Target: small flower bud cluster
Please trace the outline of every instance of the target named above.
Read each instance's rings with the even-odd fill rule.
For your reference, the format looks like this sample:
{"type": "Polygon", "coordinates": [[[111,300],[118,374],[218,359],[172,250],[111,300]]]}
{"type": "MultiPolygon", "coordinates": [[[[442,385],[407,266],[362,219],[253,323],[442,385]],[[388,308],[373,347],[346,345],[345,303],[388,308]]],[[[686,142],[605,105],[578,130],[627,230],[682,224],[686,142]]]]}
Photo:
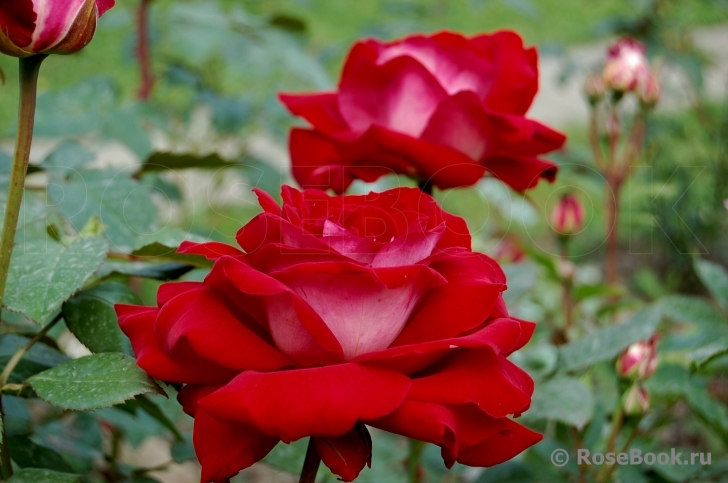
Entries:
{"type": "Polygon", "coordinates": [[[644,108],[652,108],[659,102],[661,94],[661,88],[655,72],[651,67],[647,58],[643,44],[630,38],[622,38],[609,48],[601,74],[593,73],[586,79],[584,86],[584,92],[591,105],[595,106],[604,98],[607,93],[611,93],[616,100],[629,93],[634,93],[644,108]]]}
{"type": "Polygon", "coordinates": [[[656,372],[658,362],[656,345],[658,341],[658,336],[653,336],[650,340],[637,342],[629,346],[623,354],[618,358],[616,368],[620,377],[633,381],[631,386],[623,395],[622,402],[625,415],[642,415],[649,409],[650,397],[646,389],[642,386],[642,382],[650,377],[656,372]]]}
{"type": "Polygon", "coordinates": [[[571,193],[569,193],[561,197],[551,214],[551,223],[552,227],[559,235],[566,236],[572,235],[582,230],[584,221],[584,208],[578,197],[571,193]]]}

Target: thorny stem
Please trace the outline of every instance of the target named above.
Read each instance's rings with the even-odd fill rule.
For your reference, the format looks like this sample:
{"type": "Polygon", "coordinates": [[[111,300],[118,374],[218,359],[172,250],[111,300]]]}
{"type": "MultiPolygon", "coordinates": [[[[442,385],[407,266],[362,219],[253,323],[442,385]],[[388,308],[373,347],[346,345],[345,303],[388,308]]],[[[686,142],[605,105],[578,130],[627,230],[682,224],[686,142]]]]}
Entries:
{"type": "Polygon", "coordinates": [[[316,478],[321,461],[320,457],[316,449],[313,437],[310,437],[305,458],[300,478],[299,483],[315,483],[316,478]]]}
{"type": "Polygon", "coordinates": [[[154,79],[151,62],[149,26],[149,9],[153,0],[140,0],[137,12],[137,37],[136,54],[139,65],[141,79],[141,83],[138,95],[139,99],[146,101],[151,97],[154,85],[154,79]]]}
{"type": "Polygon", "coordinates": [[[20,88],[21,94],[15,153],[11,170],[5,213],[0,240],[0,308],[3,301],[21,206],[24,187],[32,140],[36,105],[37,82],[39,70],[45,55],[37,55],[19,59],[20,88]]]}

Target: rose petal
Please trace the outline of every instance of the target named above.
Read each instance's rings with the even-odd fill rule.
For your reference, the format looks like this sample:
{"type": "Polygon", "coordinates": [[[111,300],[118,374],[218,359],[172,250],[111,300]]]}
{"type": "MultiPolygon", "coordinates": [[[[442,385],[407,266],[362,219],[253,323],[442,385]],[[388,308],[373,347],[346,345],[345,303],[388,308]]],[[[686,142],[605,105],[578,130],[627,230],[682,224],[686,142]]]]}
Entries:
{"type": "Polygon", "coordinates": [[[198,289],[202,286],[202,282],[190,281],[184,281],[182,282],[171,282],[163,283],[159,288],[157,294],[157,304],[160,308],[168,302],[168,301],[177,296],[192,290],[198,289]]]}
{"type": "Polygon", "coordinates": [[[271,195],[260,189],[256,188],[253,190],[257,197],[260,205],[264,211],[278,216],[282,216],[282,212],[280,207],[276,201],[271,195]]]}
{"type": "Polygon", "coordinates": [[[96,0],[96,2],[98,10],[98,16],[100,17],[115,5],[115,0],[96,0]]]}
{"type": "Polygon", "coordinates": [[[442,100],[448,95],[429,71],[421,64],[411,57],[399,57],[378,66],[365,56],[357,57],[354,52],[359,46],[355,46],[348,62],[341,80],[338,99],[342,116],[353,131],[363,132],[374,124],[417,137],[426,125],[427,121],[442,100]]]}
{"type": "Polygon", "coordinates": [[[223,291],[227,296],[256,320],[267,327],[277,347],[291,360],[302,365],[328,364],[343,361],[343,353],[339,343],[334,335],[321,318],[309,305],[288,287],[273,278],[258,271],[235,258],[223,257],[215,265],[204,283],[223,291]]]}
{"type": "Polygon", "coordinates": [[[278,437],[286,443],[307,436],[341,436],[353,428],[357,421],[375,419],[390,413],[402,403],[410,386],[409,378],[395,372],[349,363],[337,365],[270,373],[244,372],[220,390],[202,400],[201,405],[214,416],[226,420],[251,424],[269,435],[278,437]]]}
{"type": "Polygon", "coordinates": [[[389,346],[399,334],[423,294],[432,287],[442,283],[443,279],[424,266],[410,266],[391,268],[373,269],[352,264],[334,263],[310,263],[293,266],[272,275],[304,299],[324,321],[340,343],[347,361],[359,355],[383,349],[389,346]]]}
{"type": "Polygon", "coordinates": [[[11,1],[5,1],[0,4],[0,34],[5,34],[12,44],[18,47],[25,48],[29,46],[32,41],[32,37],[35,26],[37,16],[34,9],[32,0],[13,0],[11,1]]]}
{"type": "Polygon", "coordinates": [[[176,347],[184,339],[195,352],[216,364],[238,370],[272,370],[290,366],[291,362],[263,338],[267,336],[260,326],[245,314],[239,313],[235,316],[231,310],[232,306],[219,291],[206,287],[202,287],[187,291],[169,300],[161,309],[158,315],[155,330],[156,337],[165,352],[174,353],[176,347]]]}
{"type": "Polygon", "coordinates": [[[498,157],[486,159],[486,166],[488,170],[494,177],[508,185],[516,191],[525,191],[536,186],[542,178],[550,182],[554,182],[559,167],[554,163],[550,161],[533,157],[531,158],[504,158],[498,157]]]}
{"type": "Polygon", "coordinates": [[[443,404],[461,404],[474,403],[491,417],[503,417],[513,414],[520,414],[529,407],[534,386],[533,381],[528,374],[503,357],[495,354],[491,349],[477,349],[457,351],[426,370],[422,377],[415,377],[408,399],[435,402],[443,404]]]}
{"type": "Polygon", "coordinates": [[[199,243],[188,241],[183,241],[179,248],[177,249],[177,253],[184,254],[192,254],[201,255],[210,260],[216,260],[224,256],[231,256],[236,257],[243,256],[245,253],[236,248],[227,244],[218,242],[211,242],[199,243]]]}
{"type": "Polygon", "coordinates": [[[315,437],[314,442],[318,453],[323,463],[336,475],[340,477],[341,481],[350,482],[355,480],[365,465],[371,467],[372,445],[371,438],[364,424],[360,424],[340,437],[315,437]]]}
{"type": "Polygon", "coordinates": [[[506,428],[500,431],[481,443],[462,451],[458,456],[458,461],[463,464],[471,466],[477,466],[490,467],[504,462],[516,456],[526,449],[534,445],[542,440],[543,436],[507,418],[502,420],[506,424],[506,428]]]}
{"type": "Polygon", "coordinates": [[[316,130],[325,134],[329,134],[349,129],[345,121],[342,117],[339,111],[337,93],[334,92],[330,93],[300,94],[295,95],[282,93],[278,95],[280,100],[292,114],[302,117],[308,121],[316,130]]]}
{"type": "Polygon", "coordinates": [[[36,26],[33,36],[33,41],[30,48],[36,52],[42,52],[50,49],[66,39],[77,20],[85,23],[89,21],[88,16],[84,11],[90,9],[93,14],[93,30],[95,30],[96,13],[95,6],[95,0],[34,0],[34,10],[37,15],[36,26]]]}
{"type": "Polygon", "coordinates": [[[206,360],[194,353],[187,344],[182,344],[178,349],[174,358],[161,350],[154,335],[154,325],[158,312],[156,308],[134,306],[118,304],[114,306],[119,319],[119,324],[122,330],[129,338],[136,356],[138,365],[153,377],[164,381],[176,383],[204,383],[208,384],[223,383],[232,379],[237,373],[206,360]]]}

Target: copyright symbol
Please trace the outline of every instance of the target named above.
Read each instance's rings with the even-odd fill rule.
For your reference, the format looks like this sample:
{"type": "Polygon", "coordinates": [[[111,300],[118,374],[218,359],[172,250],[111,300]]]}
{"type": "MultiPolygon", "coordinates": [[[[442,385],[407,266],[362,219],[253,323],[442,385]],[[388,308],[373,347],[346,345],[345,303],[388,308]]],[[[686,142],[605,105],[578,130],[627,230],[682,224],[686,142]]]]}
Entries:
{"type": "Polygon", "coordinates": [[[569,455],[567,451],[563,449],[557,449],[552,452],[551,457],[551,461],[554,466],[558,467],[562,467],[566,465],[569,461],[569,455]]]}

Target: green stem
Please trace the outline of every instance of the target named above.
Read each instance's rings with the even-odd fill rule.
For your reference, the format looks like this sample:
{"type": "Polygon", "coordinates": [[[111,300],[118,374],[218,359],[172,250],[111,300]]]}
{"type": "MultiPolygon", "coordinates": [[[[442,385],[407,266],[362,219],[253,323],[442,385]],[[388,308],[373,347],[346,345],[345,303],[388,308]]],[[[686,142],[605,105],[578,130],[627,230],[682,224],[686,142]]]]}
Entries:
{"type": "Polygon", "coordinates": [[[420,466],[421,456],[425,445],[423,442],[413,439],[409,439],[410,447],[409,457],[407,462],[408,472],[408,483],[421,483],[421,477],[420,466]]]}
{"type": "Polygon", "coordinates": [[[316,478],[321,461],[320,457],[316,449],[313,437],[310,437],[300,478],[299,483],[315,483],[316,478]]]}
{"type": "Polygon", "coordinates": [[[10,183],[7,196],[7,202],[0,241],[0,308],[3,301],[11,258],[21,205],[33,134],[36,100],[38,74],[42,63],[47,55],[36,55],[31,57],[21,58],[19,62],[20,84],[20,102],[18,128],[16,140],[16,148],[10,178],[10,183]]]}

